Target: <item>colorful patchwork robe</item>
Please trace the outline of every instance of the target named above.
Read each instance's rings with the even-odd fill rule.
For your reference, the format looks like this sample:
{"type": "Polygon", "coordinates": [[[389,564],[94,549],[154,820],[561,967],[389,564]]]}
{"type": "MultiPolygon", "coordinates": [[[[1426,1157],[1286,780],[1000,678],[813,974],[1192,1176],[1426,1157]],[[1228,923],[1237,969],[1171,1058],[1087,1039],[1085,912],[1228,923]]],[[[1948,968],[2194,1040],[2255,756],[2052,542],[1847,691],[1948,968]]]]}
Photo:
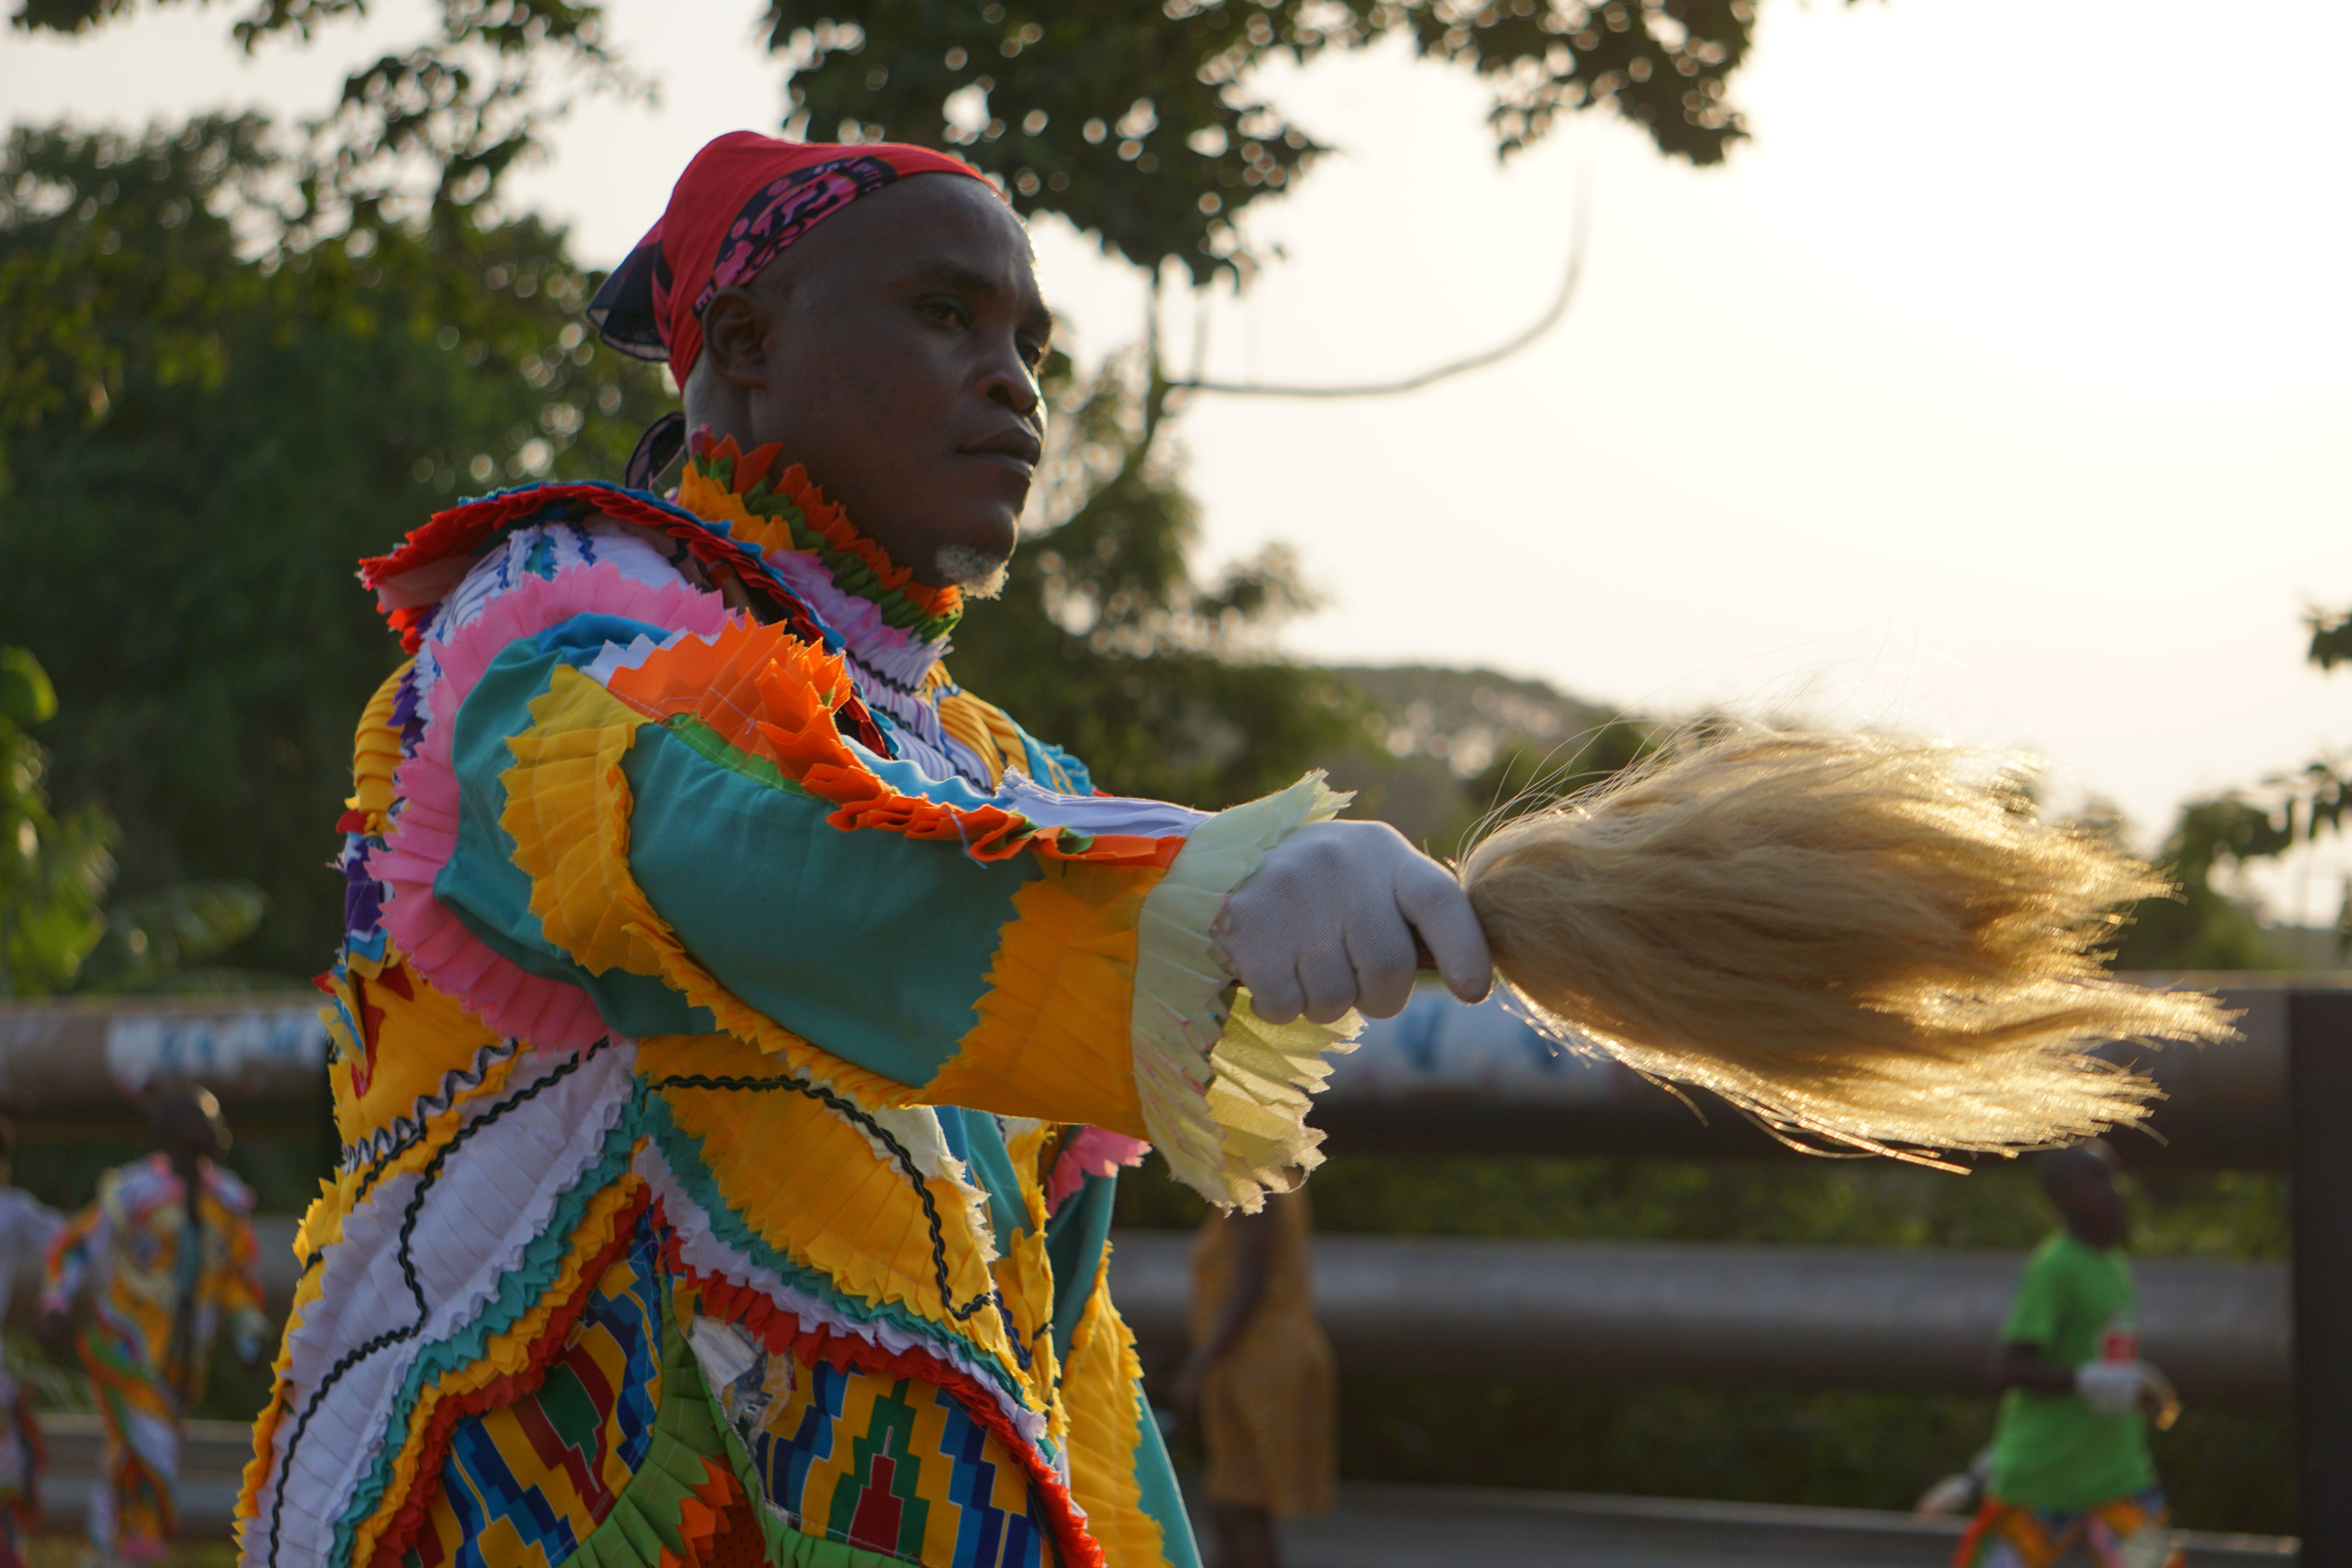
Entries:
{"type": "Polygon", "coordinates": [[[89,1532],[102,1555],[130,1562],[161,1560],[176,1529],[176,1480],[179,1422],[202,1396],[214,1336],[225,1323],[241,1354],[258,1355],[267,1329],[249,1190],[229,1172],[203,1160],[192,1213],[186,1185],[162,1152],[104,1173],[95,1201],[56,1233],[47,1252],[43,1309],[60,1313],[83,1307],[74,1346],[91,1385],[105,1432],[102,1484],[93,1494],[89,1532]]]}
{"type": "Polygon", "coordinates": [[[1224,897],[1285,834],[1338,807],[1317,779],[1222,814],[1093,794],[1084,767],[953,684],[940,664],[959,600],[900,570],[775,454],[698,439],[674,502],[601,485],[535,485],[446,512],[365,571],[413,657],[380,690],[359,726],[346,854],[348,931],[328,985],[342,1165],[301,1230],[302,1278],[240,1509],[246,1566],[464,1564],[1191,1565],[1192,1542],[1105,1275],[1112,1171],[1150,1142],[1211,1200],[1252,1207],[1317,1159],[1302,1113],[1346,1029],[1264,1025],[1219,964],[1208,930],[1224,897]]]}

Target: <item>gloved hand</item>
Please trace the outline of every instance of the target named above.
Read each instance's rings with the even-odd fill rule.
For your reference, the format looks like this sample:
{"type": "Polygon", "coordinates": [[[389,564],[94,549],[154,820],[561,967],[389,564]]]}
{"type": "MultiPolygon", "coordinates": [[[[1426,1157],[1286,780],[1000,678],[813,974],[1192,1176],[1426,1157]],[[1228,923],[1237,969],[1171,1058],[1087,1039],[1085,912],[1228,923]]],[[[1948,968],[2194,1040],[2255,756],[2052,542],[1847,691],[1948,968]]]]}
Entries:
{"type": "Polygon", "coordinates": [[[1383,822],[1349,820],[1309,823],[1285,838],[1227,900],[1214,933],[1227,968],[1250,991],[1256,1014],[1276,1024],[1303,1015],[1318,1023],[1333,1023],[1352,1006],[1374,1017],[1392,1016],[1406,1005],[1417,969],[1417,948],[1425,948],[1449,989],[1464,1002],[1480,1002],[1492,987],[1493,960],[1475,913],[1455,877],[1383,822]]]}
{"type": "Polygon", "coordinates": [[[2111,1414],[2130,1414],[2147,1405],[2161,1426],[2169,1427],[2180,1408],[2179,1396],[2163,1373],[2149,1361],[2089,1361],[2075,1368],[2076,1394],[2094,1410],[2111,1414]]]}

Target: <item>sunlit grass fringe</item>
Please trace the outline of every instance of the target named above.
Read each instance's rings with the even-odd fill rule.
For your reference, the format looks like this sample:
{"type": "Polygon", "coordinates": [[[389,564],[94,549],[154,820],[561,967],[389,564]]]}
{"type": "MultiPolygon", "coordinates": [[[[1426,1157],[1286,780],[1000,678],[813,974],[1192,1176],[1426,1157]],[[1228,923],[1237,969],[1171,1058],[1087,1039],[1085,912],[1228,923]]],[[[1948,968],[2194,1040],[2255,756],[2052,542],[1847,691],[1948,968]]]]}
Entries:
{"type": "Polygon", "coordinates": [[[2199,1043],[2234,1038],[2228,1013],[2205,994],[2152,992],[2109,977],[2100,949],[2120,924],[2116,906],[2171,891],[2151,869],[2100,837],[2040,818],[2027,789],[2031,762],[1891,735],[1740,730],[1693,735],[1604,784],[1500,823],[1470,849],[1459,870],[1504,978],[1540,1023],[1572,1049],[1598,1050],[1654,1079],[1707,1088],[1790,1144],[1814,1141],[1929,1163],[1947,1152],[2011,1152],[2070,1142],[2146,1119],[2155,1085],[2090,1054],[2096,1043],[2127,1038],[2199,1043]]]}

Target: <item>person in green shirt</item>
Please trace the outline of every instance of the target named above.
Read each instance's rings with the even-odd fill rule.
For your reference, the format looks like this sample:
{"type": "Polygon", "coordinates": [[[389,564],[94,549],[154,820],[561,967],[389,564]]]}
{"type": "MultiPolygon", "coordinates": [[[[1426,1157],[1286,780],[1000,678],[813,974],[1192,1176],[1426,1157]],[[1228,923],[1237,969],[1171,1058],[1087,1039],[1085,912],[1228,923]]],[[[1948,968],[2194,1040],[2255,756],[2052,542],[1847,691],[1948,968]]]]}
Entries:
{"type": "Polygon", "coordinates": [[[2095,1141],[2045,1156],[2041,1169],[2045,1190],[2065,1224],[2031,1255],[2003,1332],[1994,1374],[2004,1393],[1990,1457],[1985,1499],[1955,1556],[1955,1568],[2049,1568],[2080,1547],[2098,1568],[2178,1568],[2183,1559],[2171,1537],[2168,1508],[2148,1451],[2144,1428],[2149,1412],[2167,1427],[2180,1406],[2161,1371],[2139,1357],[2135,1287],[2123,1243],[2129,1214],[2110,1149],[2095,1141]]]}

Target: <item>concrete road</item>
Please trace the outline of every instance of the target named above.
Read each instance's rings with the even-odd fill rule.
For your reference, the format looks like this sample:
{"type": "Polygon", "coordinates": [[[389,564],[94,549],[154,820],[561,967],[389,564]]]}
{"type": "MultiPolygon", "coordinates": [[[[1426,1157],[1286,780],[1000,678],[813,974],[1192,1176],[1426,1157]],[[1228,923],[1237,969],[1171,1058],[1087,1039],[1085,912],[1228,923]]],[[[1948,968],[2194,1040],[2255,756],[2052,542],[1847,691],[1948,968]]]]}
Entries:
{"type": "MultiPolygon", "coordinates": [[[[1329,1517],[1294,1522],[1284,1529],[1289,1568],[1446,1568],[1473,1562],[1480,1568],[1943,1568],[1951,1559],[1962,1523],[1875,1511],[1418,1486],[1351,1484],[1342,1487],[1339,1509],[1329,1517]]],[[[2291,1540],[2191,1534],[2187,1539],[2189,1568],[2285,1568],[2297,1561],[2291,1540]]]]}
{"type": "MultiPolygon", "coordinates": [[[[1960,1524],[1872,1511],[1397,1485],[1344,1485],[1337,1513],[1285,1527],[1291,1568],[1940,1568],[1949,1561],[1960,1524]]],[[[198,1421],[185,1434],[182,1502],[184,1529],[193,1538],[225,1539],[249,1442],[244,1426],[198,1421]]],[[[43,1530],[78,1530],[97,1469],[99,1431],[93,1416],[45,1416],[53,1468],[44,1490],[43,1530]]],[[[2191,1535],[2188,1568],[2288,1568],[2297,1558],[2291,1540],[2191,1535]]]]}

